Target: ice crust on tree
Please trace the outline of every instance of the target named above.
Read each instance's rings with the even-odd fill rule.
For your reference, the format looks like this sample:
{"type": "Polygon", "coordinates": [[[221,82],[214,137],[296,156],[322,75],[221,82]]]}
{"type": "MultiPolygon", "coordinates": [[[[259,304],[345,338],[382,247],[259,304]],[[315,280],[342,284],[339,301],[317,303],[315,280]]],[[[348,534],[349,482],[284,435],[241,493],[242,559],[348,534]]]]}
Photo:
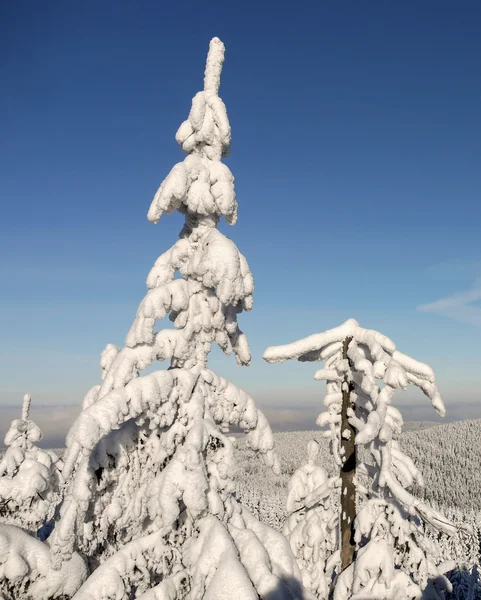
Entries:
{"type": "MultiPolygon", "coordinates": [[[[295,473],[290,484],[287,508],[289,515],[285,530],[300,565],[306,587],[322,598],[328,599],[329,590],[334,590],[334,600],[349,598],[407,600],[411,598],[444,598],[443,590],[450,590],[450,585],[443,573],[453,566],[437,564],[437,547],[424,535],[423,524],[452,535],[456,530],[456,526],[435,510],[413,496],[409,489],[415,483],[423,485],[422,476],[411,459],[402,452],[396,439],[404,423],[401,414],[391,403],[395,392],[412,384],[420,388],[441,416],[446,413],[436,385],[432,368],[398,351],[390,339],[376,331],[362,328],[353,318],[340,326],[286,345],[266,348],[264,359],[271,363],[294,359],[305,361],[323,361],[325,366],[315,373],[315,379],[326,381],[325,410],[317,420],[319,427],[329,427],[325,434],[330,440],[332,454],[340,469],[345,461],[341,451],[341,439],[349,437],[341,429],[342,391],[349,391],[353,408],[348,409],[348,422],[356,430],[355,444],[366,448],[370,462],[357,464],[355,483],[361,504],[354,523],[357,554],[350,566],[340,572],[332,540],[333,519],[329,510],[322,510],[316,516],[317,506],[324,506],[335,489],[335,480],[329,485],[326,479],[314,489],[306,474],[313,468],[312,457],[307,465],[295,473]],[[347,351],[347,359],[343,358],[343,341],[350,339],[347,351]],[[293,500],[301,502],[301,510],[294,511],[293,500]],[[315,551],[322,560],[310,562],[315,551]],[[314,570],[319,565],[322,572],[314,570]]],[[[337,514],[338,524],[343,516],[337,514]]]]}
{"type": "Polygon", "coordinates": [[[6,434],[4,442],[7,449],[0,462],[0,522],[15,524],[31,532],[36,533],[42,525],[52,519],[56,506],[60,500],[60,486],[62,482],[61,470],[62,462],[53,450],[44,450],[35,445],[42,437],[42,432],[36,424],[29,417],[31,402],[31,396],[27,393],[24,397],[21,418],[13,420],[6,434]]]}
{"type": "MultiPolygon", "coordinates": [[[[173,168],[154,197],[147,217],[153,222],[176,210],[185,215],[185,224],[176,243],[158,258],[147,278],[148,290],[139,307],[122,349],[108,343],[101,357],[102,383],[91,388],[84,399],[81,412],[68,433],[62,474],[67,483],[56,526],[41,551],[48,554],[49,564],[41,573],[61,573],[80,556],[85,556],[89,575],[77,572],[75,594],[62,590],[64,596],[82,600],[237,598],[241,600],[272,596],[271,600],[296,597],[292,587],[299,585],[300,573],[287,541],[282,534],[259,522],[234,496],[235,445],[227,433],[231,425],[244,429],[248,443],[276,473],[279,467],[268,422],[247,393],[210,370],[206,361],[215,341],[226,354],[234,353],[240,366],[251,363],[248,342],[238,325],[237,314],[252,309],[253,279],[247,262],[234,243],[216,229],[220,216],[233,225],[238,215],[232,173],[220,160],[228,153],[231,134],[225,107],[218,93],[225,46],[216,37],[210,43],[203,90],[194,97],[189,117],[180,127],[175,137],[188,156],[173,168]],[[170,360],[170,368],[144,375],[140,372],[156,361],[170,360]],[[157,321],[168,316],[174,327],[156,330],[157,321]]],[[[42,579],[44,599],[57,597],[58,589],[42,579]]]]}

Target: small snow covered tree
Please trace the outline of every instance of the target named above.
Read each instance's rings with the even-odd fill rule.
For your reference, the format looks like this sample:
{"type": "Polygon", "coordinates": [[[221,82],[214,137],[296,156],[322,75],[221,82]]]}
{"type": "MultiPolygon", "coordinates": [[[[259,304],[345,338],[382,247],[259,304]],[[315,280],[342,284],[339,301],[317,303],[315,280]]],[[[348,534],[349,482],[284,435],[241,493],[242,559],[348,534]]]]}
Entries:
{"type": "Polygon", "coordinates": [[[85,579],[86,571],[83,559],[75,553],[57,570],[53,570],[50,549],[41,541],[47,534],[57,506],[61,499],[61,486],[63,482],[61,474],[62,462],[53,451],[41,449],[35,445],[42,437],[41,429],[29,418],[31,398],[27,393],[24,398],[21,418],[13,421],[5,437],[6,451],[0,462],[0,600],[13,600],[57,598],[70,598],[85,579]]]}
{"type": "Polygon", "coordinates": [[[449,578],[453,586],[453,590],[449,597],[449,600],[479,600],[481,597],[481,581],[479,573],[478,566],[474,565],[473,567],[458,568],[449,574],[449,578]]]}
{"type": "MultiPolygon", "coordinates": [[[[225,47],[217,37],[210,42],[203,90],[193,98],[190,114],[175,136],[188,157],[174,167],[156,192],[147,217],[156,224],[162,214],[177,210],[186,216],[180,240],[157,260],[147,279],[148,291],[141,303],[122,349],[109,344],[101,356],[102,384],[91,389],[85,398],[82,411],[68,433],[63,476],[68,483],[59,518],[48,541],[52,567],[61,570],[80,553],[86,557],[91,574],[75,594],[75,600],[170,599],[230,598],[242,600],[296,598],[300,592],[300,571],[283,535],[259,521],[235,499],[233,475],[235,468],[233,440],[226,435],[230,426],[242,427],[250,444],[276,472],[278,468],[270,426],[249,395],[207,368],[207,360],[213,341],[227,354],[234,353],[240,366],[250,364],[250,352],[246,338],[237,325],[237,314],[252,307],[253,279],[246,260],[234,243],[216,229],[222,215],[230,225],[236,223],[237,209],[232,173],[220,160],[229,152],[231,130],[224,105],[218,93],[225,47]],[[143,375],[139,373],[155,361],[170,360],[170,368],[143,375]],[[155,330],[157,320],[169,316],[175,327],[155,330]]],[[[42,598],[58,597],[59,587],[50,590],[45,582],[42,598]]],[[[0,576],[9,583],[9,574],[0,570],[0,576]]],[[[85,575],[76,568],[77,583],[85,575]]]]}
{"type": "Polygon", "coordinates": [[[60,486],[62,482],[60,471],[62,462],[53,450],[44,450],[35,445],[42,437],[42,433],[38,426],[29,418],[31,402],[31,396],[27,393],[24,397],[21,418],[13,420],[4,440],[7,449],[0,462],[0,522],[18,525],[30,532],[35,533],[48,521],[52,519],[56,506],[60,500],[60,486]]]}
{"type": "Polygon", "coordinates": [[[337,527],[338,519],[338,512],[333,493],[334,489],[340,486],[339,476],[328,478],[327,471],[316,463],[319,453],[319,445],[314,439],[308,443],[308,463],[297,469],[289,481],[286,505],[287,518],[283,528],[283,534],[289,539],[292,551],[297,558],[305,588],[313,593],[316,598],[327,598],[329,594],[329,586],[335,567],[339,564],[338,533],[337,527]]]}
{"type": "Polygon", "coordinates": [[[306,587],[320,598],[327,598],[331,590],[334,600],[345,600],[349,598],[406,600],[413,598],[443,598],[443,590],[450,590],[450,585],[444,574],[453,564],[436,565],[436,546],[424,533],[424,524],[448,533],[454,533],[456,527],[436,511],[413,496],[407,489],[414,483],[423,484],[422,476],[410,458],[402,452],[396,438],[401,430],[403,422],[401,414],[391,403],[395,391],[412,384],[418,387],[427,395],[438,414],[444,415],[445,410],[436,386],[431,368],[399,352],[391,340],[378,332],[361,328],[352,318],[339,327],[286,345],[268,348],[264,354],[265,360],[272,363],[293,359],[304,361],[324,361],[325,367],[315,373],[315,379],[327,381],[327,391],[324,401],[327,411],[321,414],[317,422],[320,427],[327,426],[333,455],[341,475],[329,481],[326,474],[315,489],[296,473],[293,478],[289,498],[304,502],[299,513],[288,518],[285,530],[302,571],[306,587]],[[338,521],[338,548],[332,548],[332,515],[330,510],[319,510],[335,486],[340,486],[338,521]],[[357,447],[362,452],[364,460],[356,459],[357,447]],[[315,559],[319,560],[318,570],[314,570],[315,559]]]}

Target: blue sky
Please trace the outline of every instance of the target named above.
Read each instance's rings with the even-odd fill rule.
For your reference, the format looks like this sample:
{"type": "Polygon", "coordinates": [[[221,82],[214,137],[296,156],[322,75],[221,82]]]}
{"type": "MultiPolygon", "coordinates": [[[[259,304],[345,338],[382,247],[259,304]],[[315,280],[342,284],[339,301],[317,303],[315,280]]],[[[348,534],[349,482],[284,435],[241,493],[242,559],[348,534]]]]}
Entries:
{"type": "MultiPolygon", "coordinates": [[[[244,369],[214,351],[211,366],[250,392],[279,426],[306,425],[320,409],[322,386],[312,380],[313,365],[267,365],[261,360],[262,349],[338,325],[349,317],[391,336],[401,350],[432,365],[452,418],[480,416],[481,246],[480,242],[481,142],[481,40],[479,34],[481,7],[478,2],[361,2],[239,3],[86,1],[80,3],[48,2],[3,3],[0,12],[1,93],[0,195],[2,199],[0,287],[1,377],[0,408],[20,403],[25,390],[33,394],[34,406],[78,406],[86,390],[99,380],[98,357],[107,342],[121,345],[145,290],[145,276],[158,255],[174,243],[183,221],[179,214],[163,218],[156,227],[145,218],[153,193],[173,165],[184,158],[174,139],[176,129],[187,116],[192,96],[201,88],[208,40],[216,34],[227,46],[220,94],[227,106],[233,132],[232,153],[227,162],[235,176],[240,218],[236,227],[221,226],[246,256],[256,279],[255,307],[240,318],[253,350],[253,366],[244,369]]],[[[406,394],[407,418],[430,418],[431,413],[424,397],[406,394]]]]}

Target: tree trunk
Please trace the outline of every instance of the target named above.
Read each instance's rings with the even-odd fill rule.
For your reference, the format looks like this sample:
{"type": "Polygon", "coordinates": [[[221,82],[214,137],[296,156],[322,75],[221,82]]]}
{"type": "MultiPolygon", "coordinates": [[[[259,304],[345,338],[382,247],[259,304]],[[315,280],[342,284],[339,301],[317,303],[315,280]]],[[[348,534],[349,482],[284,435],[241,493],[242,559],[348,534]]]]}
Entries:
{"type": "MultiPolygon", "coordinates": [[[[351,399],[351,393],[353,386],[346,373],[342,386],[341,431],[341,458],[343,462],[341,470],[341,549],[342,571],[353,562],[355,548],[354,535],[354,519],[356,515],[356,492],[354,482],[354,478],[356,470],[356,453],[355,438],[356,430],[348,421],[348,408],[355,409],[351,399]]],[[[348,337],[343,342],[343,359],[348,359],[347,353],[352,337],[348,337]]]]}

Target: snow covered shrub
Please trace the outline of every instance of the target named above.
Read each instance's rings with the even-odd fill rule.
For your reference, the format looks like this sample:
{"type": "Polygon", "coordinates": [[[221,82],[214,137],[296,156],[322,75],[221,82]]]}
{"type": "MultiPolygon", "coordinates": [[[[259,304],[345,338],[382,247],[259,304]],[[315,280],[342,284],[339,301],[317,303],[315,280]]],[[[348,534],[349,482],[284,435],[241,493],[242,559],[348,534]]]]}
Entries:
{"type": "MultiPolygon", "coordinates": [[[[294,598],[300,587],[300,573],[287,541],[280,533],[257,520],[234,496],[234,445],[226,433],[231,425],[244,429],[249,444],[273,470],[278,471],[272,433],[265,418],[245,392],[208,369],[207,362],[213,341],[227,354],[234,353],[240,366],[250,364],[250,352],[246,337],[238,327],[237,314],[252,307],[253,279],[246,260],[234,243],[216,229],[220,216],[233,226],[238,215],[232,172],[220,161],[229,151],[231,132],[225,107],[218,93],[225,46],[216,37],[210,43],[203,90],[194,97],[189,117],[180,127],[175,137],[188,157],[175,165],[156,193],[147,216],[155,224],[162,214],[177,210],[186,216],[179,241],[158,258],[147,278],[148,291],[141,303],[122,349],[109,344],[101,356],[102,382],[87,393],[82,411],[68,433],[63,475],[68,484],[56,525],[46,545],[53,569],[62,569],[79,554],[86,557],[90,574],[75,594],[75,600],[94,600],[237,598],[244,600],[294,598]],[[140,375],[156,360],[170,360],[169,369],[140,375]],[[169,316],[175,327],[155,330],[157,320],[169,316]]],[[[41,599],[58,597],[58,586],[50,588],[44,580],[41,599]]],[[[0,569],[0,579],[11,581],[10,575],[0,569]]],[[[77,568],[75,581],[79,584],[84,575],[77,568]]],[[[6,556],[14,556],[14,549],[6,545],[6,556]]],[[[31,598],[28,591],[16,597],[31,598]]]]}
{"type": "Polygon", "coordinates": [[[334,569],[339,562],[338,535],[337,527],[338,511],[332,492],[341,483],[338,476],[328,478],[327,470],[316,464],[319,453],[319,445],[314,439],[308,443],[308,462],[296,470],[288,485],[288,494],[286,502],[286,509],[288,516],[283,528],[283,533],[290,541],[291,547],[297,558],[301,571],[304,586],[319,598],[327,598],[334,569]]]}
{"type": "Polygon", "coordinates": [[[434,374],[429,367],[399,352],[391,340],[378,332],[361,328],[352,318],[339,327],[284,346],[272,347],[265,350],[264,357],[268,362],[281,362],[291,358],[306,361],[324,361],[326,365],[315,374],[315,379],[327,381],[327,391],[324,401],[327,410],[316,421],[320,427],[327,426],[333,455],[340,472],[340,477],[329,480],[326,473],[317,472],[318,482],[310,481],[307,476],[312,466],[308,465],[294,475],[289,497],[301,503],[300,514],[292,513],[286,525],[286,532],[303,573],[303,579],[307,587],[321,598],[327,598],[329,588],[333,590],[333,600],[352,598],[406,599],[415,598],[443,598],[450,585],[444,574],[453,564],[437,565],[437,545],[424,534],[425,523],[440,532],[455,533],[456,527],[438,512],[412,495],[408,490],[415,483],[422,485],[422,476],[411,459],[402,451],[397,440],[403,424],[401,413],[390,404],[395,392],[412,384],[420,388],[429,398],[438,414],[444,415],[445,410],[434,381],[434,374]],[[338,524],[337,553],[333,546],[333,517],[326,499],[340,485],[340,511],[336,516],[338,524]],[[362,447],[366,460],[360,462],[357,447],[362,447]],[[319,570],[315,569],[313,555],[320,557],[319,570]]]}
{"type": "Polygon", "coordinates": [[[42,433],[38,426],[29,418],[29,414],[31,403],[31,396],[27,394],[24,398],[21,419],[17,419],[12,422],[4,440],[7,449],[0,462],[0,522],[15,524],[30,532],[35,533],[48,521],[52,519],[56,506],[60,500],[60,487],[62,480],[60,473],[62,462],[52,450],[43,450],[35,445],[42,437],[42,433]]]}

